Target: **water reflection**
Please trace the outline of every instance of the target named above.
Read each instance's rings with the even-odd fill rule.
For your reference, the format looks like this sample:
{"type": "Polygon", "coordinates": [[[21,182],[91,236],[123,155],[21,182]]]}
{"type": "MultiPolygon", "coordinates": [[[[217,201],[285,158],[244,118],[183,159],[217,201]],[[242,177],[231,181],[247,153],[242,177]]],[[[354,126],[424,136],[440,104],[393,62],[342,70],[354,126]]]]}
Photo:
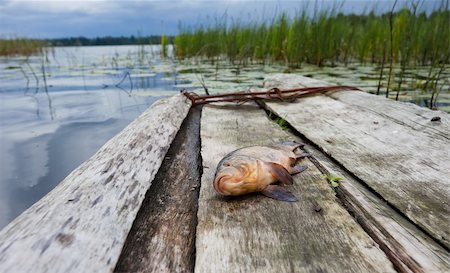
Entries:
{"type": "Polygon", "coordinates": [[[51,190],[74,169],[91,156],[107,141],[133,120],[161,96],[134,96],[134,92],[149,92],[153,89],[175,90],[172,81],[168,81],[163,73],[152,72],[151,65],[159,62],[158,53],[146,61],[150,64],[143,65],[133,58],[134,54],[139,48],[135,46],[116,47],[66,48],[56,48],[54,54],[49,56],[34,56],[27,58],[0,59],[0,229],[51,190]],[[106,65],[111,59],[114,65],[106,65]]]}
{"type": "Polygon", "coordinates": [[[155,101],[159,97],[130,97],[122,92],[101,90],[96,92],[87,93],[80,96],[78,91],[70,91],[53,94],[55,120],[48,119],[50,109],[42,106],[45,102],[44,94],[38,94],[34,96],[16,97],[1,96],[2,106],[0,112],[1,126],[1,146],[0,183],[0,207],[6,211],[1,211],[0,226],[5,224],[48,192],[72,170],[89,157],[101,146],[155,101]]]}
{"type": "Polygon", "coordinates": [[[17,174],[5,181],[9,186],[2,194],[1,199],[13,206],[6,206],[8,209],[2,219],[2,226],[13,219],[13,218],[54,188],[64,177],[93,154],[104,142],[107,139],[117,133],[128,124],[127,120],[110,119],[102,122],[76,122],[60,126],[54,133],[40,136],[18,143],[11,148],[10,154],[14,155],[12,164],[17,168],[12,172],[17,174]]]}

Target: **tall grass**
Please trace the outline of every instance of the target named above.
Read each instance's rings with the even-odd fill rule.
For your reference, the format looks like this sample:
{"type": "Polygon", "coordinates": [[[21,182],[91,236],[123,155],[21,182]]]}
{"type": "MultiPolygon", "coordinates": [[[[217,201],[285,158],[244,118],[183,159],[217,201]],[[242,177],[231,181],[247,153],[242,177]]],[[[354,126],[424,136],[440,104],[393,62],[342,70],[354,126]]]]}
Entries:
{"type": "Polygon", "coordinates": [[[305,63],[315,64],[320,66],[341,63],[347,64],[351,62],[385,64],[392,62],[405,68],[409,65],[429,65],[434,68],[443,63],[449,63],[449,55],[450,33],[448,29],[450,22],[449,0],[443,0],[439,8],[432,13],[418,12],[418,6],[423,3],[419,0],[407,4],[398,11],[378,14],[373,10],[360,15],[350,14],[343,14],[337,6],[327,10],[316,10],[312,16],[307,13],[306,8],[302,9],[292,18],[283,13],[269,20],[244,23],[227,19],[219,19],[210,25],[181,26],[179,33],[174,40],[175,55],[180,59],[195,57],[206,60],[213,60],[219,58],[226,58],[232,62],[280,62],[295,67],[305,63]],[[390,29],[389,18],[392,20],[390,29]]]}
{"type": "Polygon", "coordinates": [[[161,42],[160,40],[161,48],[161,56],[163,57],[167,57],[167,50],[168,40],[167,36],[163,35],[161,35],[161,42]]]}
{"type": "Polygon", "coordinates": [[[43,49],[48,45],[45,41],[32,39],[21,38],[1,39],[0,37],[0,56],[24,55],[28,56],[33,54],[42,53],[43,49]]]}

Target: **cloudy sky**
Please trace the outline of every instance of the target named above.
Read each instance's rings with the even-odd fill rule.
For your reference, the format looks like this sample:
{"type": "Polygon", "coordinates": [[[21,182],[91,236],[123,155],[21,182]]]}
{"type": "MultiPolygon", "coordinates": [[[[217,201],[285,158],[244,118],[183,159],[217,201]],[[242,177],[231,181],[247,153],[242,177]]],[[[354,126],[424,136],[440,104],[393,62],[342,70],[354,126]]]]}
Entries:
{"type": "MultiPolygon", "coordinates": [[[[366,8],[372,9],[375,5],[378,10],[384,11],[389,10],[394,0],[348,0],[342,3],[342,1],[326,0],[309,1],[305,0],[291,1],[282,0],[272,1],[237,0],[175,0],[171,1],[139,0],[83,0],[79,1],[65,0],[48,1],[44,0],[0,0],[0,37],[19,37],[52,38],[80,36],[91,37],[104,36],[168,34],[172,35],[177,33],[179,22],[189,25],[213,23],[216,18],[221,18],[226,14],[228,18],[238,19],[243,21],[273,18],[274,14],[285,12],[292,16],[308,2],[311,11],[317,1],[318,8],[332,7],[333,3],[340,2],[342,11],[347,13],[351,12],[360,13],[366,8]]],[[[429,11],[438,4],[441,0],[422,0],[426,4],[422,8],[429,11]]],[[[404,0],[400,0],[398,6],[404,5],[404,0]]]]}

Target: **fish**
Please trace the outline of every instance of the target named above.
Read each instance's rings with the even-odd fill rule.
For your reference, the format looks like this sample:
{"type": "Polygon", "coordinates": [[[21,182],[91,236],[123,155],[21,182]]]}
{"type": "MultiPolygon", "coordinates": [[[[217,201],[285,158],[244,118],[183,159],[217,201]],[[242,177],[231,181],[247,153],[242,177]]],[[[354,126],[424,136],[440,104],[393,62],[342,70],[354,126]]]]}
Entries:
{"type": "Polygon", "coordinates": [[[304,158],[311,155],[301,150],[304,144],[291,141],[259,146],[251,146],[238,149],[226,155],[218,164],[215,174],[213,185],[216,192],[223,196],[237,196],[255,192],[259,192],[266,196],[277,200],[289,202],[294,202],[298,201],[297,197],[281,185],[284,185],[293,185],[293,180],[292,175],[305,171],[308,166],[303,166],[295,165],[298,159],[304,158]],[[273,184],[280,181],[280,185],[273,184]]]}

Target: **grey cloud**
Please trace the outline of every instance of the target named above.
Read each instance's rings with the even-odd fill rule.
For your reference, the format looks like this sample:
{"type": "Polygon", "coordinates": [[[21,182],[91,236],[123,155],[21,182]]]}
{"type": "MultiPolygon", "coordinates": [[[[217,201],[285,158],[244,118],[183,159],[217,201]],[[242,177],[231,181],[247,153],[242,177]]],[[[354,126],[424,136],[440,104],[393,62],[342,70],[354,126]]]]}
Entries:
{"type": "MultiPolygon", "coordinates": [[[[292,16],[305,5],[308,1],[197,1],[151,1],[147,0],[133,1],[67,1],[63,4],[55,4],[55,1],[42,1],[0,0],[0,36],[14,35],[19,36],[46,38],[74,36],[83,36],[92,37],[110,35],[116,36],[121,35],[136,35],[139,31],[142,35],[161,34],[176,34],[179,21],[186,25],[205,24],[213,23],[216,18],[220,18],[225,14],[230,18],[238,19],[244,22],[262,19],[272,19],[275,13],[286,12],[292,16]]],[[[365,0],[354,1],[348,0],[342,8],[344,12],[360,12],[368,5],[369,9],[374,6],[373,1],[365,0]]],[[[392,0],[379,1],[378,7],[387,11],[392,4],[392,0]]],[[[317,1],[319,7],[332,7],[334,1],[317,1]]],[[[426,8],[431,9],[439,0],[427,1],[426,8]]],[[[315,1],[309,1],[310,10],[314,5],[315,1]]],[[[399,7],[405,4],[400,1],[399,7]]]]}

